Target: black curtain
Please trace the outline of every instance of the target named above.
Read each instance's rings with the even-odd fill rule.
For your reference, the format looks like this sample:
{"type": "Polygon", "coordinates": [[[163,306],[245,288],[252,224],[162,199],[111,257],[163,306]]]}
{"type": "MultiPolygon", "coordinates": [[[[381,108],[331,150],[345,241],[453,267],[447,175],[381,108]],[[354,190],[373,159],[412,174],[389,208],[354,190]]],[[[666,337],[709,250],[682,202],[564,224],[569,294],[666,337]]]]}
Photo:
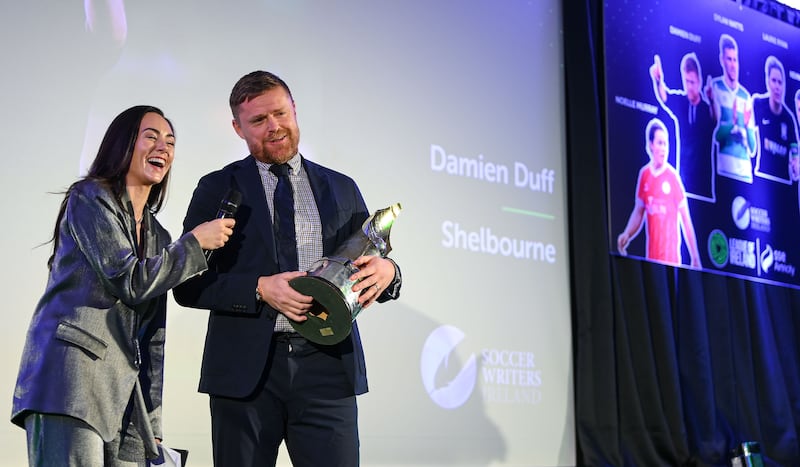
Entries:
{"type": "Polygon", "coordinates": [[[602,6],[600,0],[579,0],[563,5],[565,56],[568,172],[576,418],[578,465],[596,466],[730,465],[731,449],[746,440],[760,443],[765,465],[800,466],[800,291],[786,288],[610,255],[606,200],[602,27],[602,6]]]}

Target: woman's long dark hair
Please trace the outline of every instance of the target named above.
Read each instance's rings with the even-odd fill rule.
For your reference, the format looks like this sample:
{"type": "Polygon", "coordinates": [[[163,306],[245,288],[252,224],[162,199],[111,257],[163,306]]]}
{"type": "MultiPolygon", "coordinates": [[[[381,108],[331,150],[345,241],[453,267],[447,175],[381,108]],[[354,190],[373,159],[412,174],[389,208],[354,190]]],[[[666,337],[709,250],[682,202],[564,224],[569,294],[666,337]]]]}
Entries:
{"type": "MultiPolygon", "coordinates": [[[[86,176],[69,187],[62,201],[56,221],[52,241],[54,245],[53,252],[48,261],[48,267],[52,267],[58,245],[59,226],[63,218],[70,192],[80,181],[88,179],[95,180],[107,186],[121,205],[121,198],[126,189],[126,176],[129,169],[142,120],[147,113],[155,113],[165,118],[174,132],[172,123],[159,108],[145,105],[139,105],[127,109],[118,115],[108,127],[101,143],[97,154],[86,176]]],[[[165,199],[169,178],[169,172],[167,172],[161,182],[151,187],[147,202],[149,210],[153,213],[160,211],[165,199]]]]}

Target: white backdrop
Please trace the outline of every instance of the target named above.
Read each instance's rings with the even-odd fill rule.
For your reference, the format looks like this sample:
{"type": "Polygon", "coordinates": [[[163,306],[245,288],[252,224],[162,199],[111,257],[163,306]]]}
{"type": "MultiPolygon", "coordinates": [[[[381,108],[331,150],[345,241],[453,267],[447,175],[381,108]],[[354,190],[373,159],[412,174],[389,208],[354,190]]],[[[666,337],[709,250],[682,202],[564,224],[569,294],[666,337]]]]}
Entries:
{"type": "MultiPolygon", "coordinates": [[[[8,213],[0,233],[7,263],[0,273],[5,320],[0,332],[5,352],[0,364],[0,405],[8,415],[26,327],[44,286],[50,236],[62,191],[88,168],[109,120],[132,104],[160,106],[176,126],[177,146],[168,201],[158,218],[176,237],[197,178],[247,154],[245,145],[232,131],[227,98],[237,78],[254,69],[271,70],[286,79],[296,99],[303,155],[355,177],[372,211],[400,201],[404,208],[392,230],[393,255],[404,271],[402,299],[371,308],[358,316],[365,347],[371,392],[359,398],[363,465],[551,466],[575,464],[567,237],[560,1],[548,0],[271,1],[35,0],[4,3],[0,15],[0,87],[4,165],[0,185],[8,213]]],[[[189,466],[211,466],[208,397],[196,391],[208,312],[182,308],[170,301],[164,410],[166,443],[190,449],[189,466]]],[[[25,465],[24,431],[8,423],[0,425],[0,467],[25,465]]]]}

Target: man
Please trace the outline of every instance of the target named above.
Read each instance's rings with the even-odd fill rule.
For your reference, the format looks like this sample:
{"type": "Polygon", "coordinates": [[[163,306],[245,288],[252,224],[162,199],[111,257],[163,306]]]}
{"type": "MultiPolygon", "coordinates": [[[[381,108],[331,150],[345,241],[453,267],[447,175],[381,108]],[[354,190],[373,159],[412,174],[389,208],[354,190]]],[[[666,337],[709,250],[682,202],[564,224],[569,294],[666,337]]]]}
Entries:
{"type": "Polygon", "coordinates": [[[798,122],[800,122],[800,89],[798,89],[795,94],[794,99],[794,106],[796,114],[795,113],[798,122]]]}
{"type": "MultiPolygon", "coordinates": [[[[298,151],[299,134],[293,97],[286,83],[270,72],[258,71],[243,76],[235,85],[230,96],[234,130],[247,144],[250,155],[200,179],[184,221],[185,230],[214,216],[221,199],[231,187],[241,192],[243,198],[236,214],[236,229],[227,248],[216,251],[210,260],[209,271],[175,291],[176,300],[183,305],[211,310],[203,359],[199,390],[210,395],[214,465],[241,467],[275,465],[279,445],[284,440],[294,466],[354,466],[359,464],[356,396],[367,391],[365,363],[357,325],[353,323],[352,333],[339,344],[328,346],[313,344],[292,331],[290,321],[303,322],[313,300],[290,287],[289,280],[304,275],[311,263],[331,253],[361,227],[369,213],[353,179],[303,158],[298,151]],[[278,197],[280,181],[273,171],[288,163],[295,217],[292,248],[278,248],[286,233],[285,224],[274,218],[286,219],[286,204],[278,197]],[[290,264],[292,254],[298,264],[290,264]]],[[[400,271],[391,259],[374,256],[364,256],[353,261],[359,270],[350,277],[364,307],[398,297],[401,283],[400,271]]]]}
{"type": "Polygon", "coordinates": [[[682,230],[687,243],[692,268],[702,268],[694,229],[683,185],[676,171],[668,162],[669,142],[665,125],[657,118],[652,118],[645,129],[645,146],[650,162],[641,168],[637,182],[635,204],[625,228],[617,240],[618,251],[625,257],[630,241],[638,235],[646,218],[646,258],[652,260],[674,265],[682,265],[680,235],[682,230]]]}
{"type": "Polygon", "coordinates": [[[676,159],[677,169],[686,189],[687,196],[708,201],[714,201],[713,158],[711,150],[711,137],[713,133],[714,125],[709,104],[704,100],[701,88],[701,74],[699,61],[694,53],[687,53],[682,58],[680,68],[684,90],[669,89],[665,83],[660,57],[656,55],[650,70],[655,94],[662,107],[670,114],[676,124],[676,139],[678,143],[676,159]],[[671,100],[670,96],[678,96],[671,100]]]}
{"type": "Polygon", "coordinates": [[[722,34],[719,41],[720,63],[723,69],[723,75],[713,79],[707,78],[706,93],[712,104],[713,115],[717,122],[714,137],[717,147],[717,174],[748,183],[752,183],[752,164],[750,160],[754,155],[756,146],[755,127],[752,117],[752,105],[749,92],[738,82],[739,74],[738,48],[734,39],[729,34],[722,34]]]}
{"type": "Polygon", "coordinates": [[[790,149],[792,144],[797,144],[798,140],[796,124],[793,115],[784,102],[785,96],[785,74],[783,65],[775,56],[769,56],[765,62],[765,77],[767,92],[753,97],[753,110],[759,136],[758,152],[755,172],[757,176],[773,181],[791,185],[792,181],[789,158],[790,149]]]}
{"type": "MultiPolygon", "coordinates": [[[[789,161],[790,173],[790,177],[792,181],[800,181],[800,154],[798,154],[800,151],[800,141],[798,144],[790,147],[789,161]]],[[[798,89],[794,96],[794,105],[796,120],[796,122],[800,122],[800,89],[798,89]]],[[[800,207],[800,183],[798,183],[798,188],[797,192],[798,200],[798,207],[800,207]]]]}
{"type": "MultiPolygon", "coordinates": [[[[790,163],[790,174],[792,182],[800,180],[800,156],[798,153],[798,146],[800,146],[800,140],[795,147],[790,147],[790,153],[789,157],[790,163]]],[[[794,99],[794,106],[796,119],[796,123],[800,123],[800,89],[798,89],[795,94],[794,99]]],[[[800,194],[800,183],[798,189],[800,194]]]]}

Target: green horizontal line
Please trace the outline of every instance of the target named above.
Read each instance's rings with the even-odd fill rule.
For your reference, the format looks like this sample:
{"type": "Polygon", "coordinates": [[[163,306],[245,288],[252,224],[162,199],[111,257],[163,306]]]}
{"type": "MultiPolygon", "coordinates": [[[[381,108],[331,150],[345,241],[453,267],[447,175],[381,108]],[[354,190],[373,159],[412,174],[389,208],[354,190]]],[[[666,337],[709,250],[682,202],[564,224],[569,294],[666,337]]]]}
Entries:
{"type": "Polygon", "coordinates": [[[529,216],[542,218],[550,220],[554,220],[555,216],[549,214],[531,211],[516,208],[506,207],[502,207],[501,209],[506,212],[511,212],[511,213],[527,215],[529,216]]]}

